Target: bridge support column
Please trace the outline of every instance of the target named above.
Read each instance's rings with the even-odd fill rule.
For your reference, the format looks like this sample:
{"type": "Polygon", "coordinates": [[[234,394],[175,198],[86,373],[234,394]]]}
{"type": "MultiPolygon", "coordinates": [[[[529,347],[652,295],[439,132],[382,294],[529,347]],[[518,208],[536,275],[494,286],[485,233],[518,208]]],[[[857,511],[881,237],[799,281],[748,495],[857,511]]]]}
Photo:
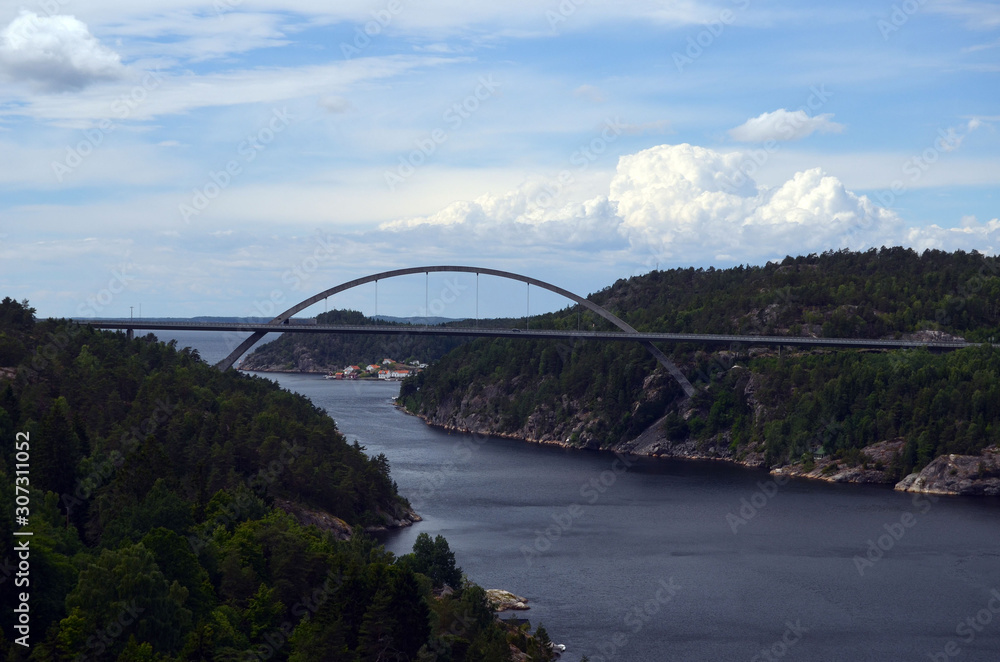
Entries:
{"type": "Polygon", "coordinates": [[[128,340],[132,340],[134,336],[134,333],[132,328],[128,328],[126,329],[127,333],[127,338],[128,340]]]}

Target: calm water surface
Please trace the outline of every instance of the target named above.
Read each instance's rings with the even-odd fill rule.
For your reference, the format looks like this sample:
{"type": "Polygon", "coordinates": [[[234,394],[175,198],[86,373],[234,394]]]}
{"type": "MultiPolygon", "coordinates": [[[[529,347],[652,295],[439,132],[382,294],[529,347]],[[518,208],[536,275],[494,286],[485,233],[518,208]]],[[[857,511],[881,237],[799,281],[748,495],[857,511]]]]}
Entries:
{"type": "MultiPolygon", "coordinates": [[[[564,450],[507,440],[441,432],[393,408],[398,383],[334,382],[307,375],[272,375],[282,386],[306,395],[330,413],[351,442],[356,439],[372,454],[386,453],[401,493],[409,498],[425,521],[385,538],[389,550],[408,553],[417,533],[444,534],[464,571],[486,588],[505,588],[529,599],[531,624],[544,623],[555,641],[568,645],[566,660],[672,660],[1000,660],[1000,598],[991,593],[1000,587],[1000,504],[997,500],[915,497],[880,488],[793,481],[779,487],[766,474],[721,464],[628,458],[629,466],[611,454],[564,450]]],[[[211,349],[199,340],[202,356],[210,359],[211,349]]]]}

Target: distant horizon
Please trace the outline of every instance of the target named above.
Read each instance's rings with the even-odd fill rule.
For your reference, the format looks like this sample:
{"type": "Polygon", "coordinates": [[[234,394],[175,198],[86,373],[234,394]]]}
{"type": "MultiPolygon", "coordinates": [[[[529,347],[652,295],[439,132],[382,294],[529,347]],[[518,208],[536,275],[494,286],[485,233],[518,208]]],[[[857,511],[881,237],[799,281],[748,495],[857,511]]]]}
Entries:
{"type": "MultiPolygon", "coordinates": [[[[769,264],[779,264],[786,259],[804,258],[845,249],[830,249],[826,251],[787,255],[757,264],[745,263],[723,266],[709,265],[694,265],[674,266],[614,277],[604,284],[588,292],[573,292],[586,298],[611,286],[619,279],[645,276],[657,271],[696,269],[708,269],[761,268],[769,264]]],[[[151,315],[142,313],[140,306],[135,305],[131,319],[153,321],[194,320],[222,320],[267,322],[288,307],[299,302],[290,298],[281,306],[272,304],[273,313],[266,315],[151,315]]],[[[298,319],[312,319],[328,310],[359,312],[369,319],[375,318],[390,321],[422,320],[428,316],[418,313],[407,315],[393,315],[381,312],[374,316],[371,310],[361,310],[365,306],[353,307],[332,307],[316,304],[292,317],[298,319]]],[[[531,316],[552,313],[573,306],[573,302],[558,295],[535,287],[530,296],[535,303],[531,309],[531,316]],[[548,306],[538,307],[537,303],[541,298],[548,306]]],[[[498,291],[503,295],[509,295],[511,287],[520,288],[521,284],[492,277],[492,284],[480,292],[480,305],[485,306],[479,319],[523,319],[524,311],[519,315],[492,315],[485,307],[490,305],[489,296],[496,296],[498,291]]],[[[447,306],[463,305],[467,307],[473,303],[470,282],[460,283],[455,280],[446,281],[439,294],[452,295],[447,306]]],[[[33,302],[29,300],[39,318],[65,318],[77,320],[107,320],[112,321],[130,319],[130,315],[51,315],[37,309],[33,302]]],[[[405,300],[399,295],[389,298],[397,305],[407,306],[412,309],[415,291],[412,281],[408,289],[410,298],[405,300]]],[[[477,319],[476,315],[449,317],[430,315],[435,324],[477,319]]],[[[914,251],[918,256],[929,250],[942,250],[929,248],[920,251],[904,246],[883,246],[866,250],[877,250],[900,248],[914,251]]],[[[950,254],[961,252],[987,254],[974,248],[969,250],[959,248],[945,252],[950,254]]],[[[381,280],[383,304],[386,293],[385,283],[407,278],[381,280]]],[[[451,278],[465,278],[467,282],[473,279],[469,274],[453,274],[447,272],[451,278]]],[[[262,309],[266,307],[258,304],[268,303],[266,299],[258,299],[256,303],[262,309]]],[[[304,299],[316,292],[303,295],[304,299]]],[[[363,302],[373,307],[372,301],[363,302]]],[[[370,284],[360,288],[373,288],[370,284]]],[[[859,254],[867,251],[851,251],[859,254]]],[[[421,288],[419,294],[427,294],[421,288]]]]}

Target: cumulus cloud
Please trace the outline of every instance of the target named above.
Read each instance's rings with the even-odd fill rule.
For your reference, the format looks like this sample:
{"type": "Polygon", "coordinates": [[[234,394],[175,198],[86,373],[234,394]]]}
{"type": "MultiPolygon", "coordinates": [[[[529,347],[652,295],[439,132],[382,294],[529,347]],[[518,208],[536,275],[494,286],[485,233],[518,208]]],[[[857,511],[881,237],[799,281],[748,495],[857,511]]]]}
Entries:
{"type": "Polygon", "coordinates": [[[905,234],[905,243],[918,251],[933,248],[950,251],[975,249],[982,253],[994,255],[1000,253],[1000,219],[995,218],[981,224],[974,216],[966,216],[961,219],[960,227],[944,228],[934,224],[928,226],[908,229],[905,234]]]}
{"type": "Polygon", "coordinates": [[[622,158],[610,188],[610,200],[616,204],[624,233],[636,249],[648,250],[668,258],[711,259],[720,254],[751,261],[778,255],[805,253],[843,247],[861,248],[893,242],[902,221],[892,212],[877,206],[871,200],[848,191],[840,180],[816,168],[795,174],[793,178],[775,189],[762,188],[739,170],[743,159],[740,153],[722,154],[709,149],[683,144],[662,145],[622,158]]]}
{"type": "Polygon", "coordinates": [[[466,245],[471,242],[509,247],[525,247],[541,245],[556,245],[572,249],[626,249],[628,244],[618,230],[620,225],[614,207],[605,196],[563,205],[554,205],[543,182],[529,182],[516,189],[499,195],[487,194],[470,201],[456,201],[431,216],[408,218],[382,224],[379,230],[388,231],[420,230],[424,233],[432,232],[440,245],[466,245]]]}
{"type": "Polygon", "coordinates": [[[557,207],[545,206],[544,185],[530,182],[502,195],[484,195],[472,201],[455,202],[434,215],[399,220],[380,226],[384,231],[432,233],[439,246],[491,242],[512,246],[547,245],[620,254],[626,250],[635,260],[649,255],[661,260],[688,263],[718,260],[758,262],[775,257],[847,247],[856,249],[899,243],[902,224],[897,215],[846,189],[841,181],[817,168],[798,173],[779,187],[769,189],[759,186],[739,169],[745,157],[739,153],[725,153],[687,144],[658,146],[621,158],[607,195],[557,207]]]}
{"type": "Polygon", "coordinates": [[[843,125],[832,121],[833,114],[824,114],[811,116],[804,110],[790,111],[782,108],[772,112],[765,112],[757,117],[748,119],[745,123],[730,130],[729,135],[735,140],[742,142],[765,142],[771,140],[781,141],[798,140],[818,131],[822,133],[839,133],[845,128],[843,125]]]}
{"type": "Polygon", "coordinates": [[[59,91],[79,89],[97,81],[118,79],[124,75],[124,69],[119,55],[99,43],[85,24],[72,16],[64,15],[40,16],[31,11],[23,10],[0,34],[0,74],[11,80],[29,81],[44,91],[59,91]]]}

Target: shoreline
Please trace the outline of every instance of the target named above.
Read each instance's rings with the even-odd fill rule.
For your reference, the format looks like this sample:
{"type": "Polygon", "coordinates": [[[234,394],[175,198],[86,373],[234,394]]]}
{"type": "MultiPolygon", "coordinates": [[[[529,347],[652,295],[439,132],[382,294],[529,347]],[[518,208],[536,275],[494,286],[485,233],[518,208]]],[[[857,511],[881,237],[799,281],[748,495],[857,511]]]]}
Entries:
{"type": "MultiPolygon", "coordinates": [[[[581,451],[595,451],[644,457],[675,459],[685,461],[703,461],[722,462],[750,469],[765,471],[771,476],[792,478],[836,484],[880,485],[895,491],[943,496],[1000,496],[1000,447],[985,449],[977,456],[941,455],[920,471],[909,474],[898,481],[889,477],[884,470],[857,466],[840,468],[838,461],[826,459],[807,472],[800,462],[771,468],[764,465],[762,456],[758,453],[742,460],[717,454],[686,452],[640,452],[635,443],[644,436],[606,448],[583,447],[556,440],[534,439],[510,433],[484,432],[430,421],[427,416],[410,412],[396,402],[395,407],[408,415],[415,416],[431,427],[450,432],[488,436],[581,451]],[[969,468],[974,464],[979,475],[973,476],[969,468]],[[989,463],[987,469],[983,470],[984,463],[989,463]],[[835,469],[823,471],[832,465],[835,469]]],[[[874,444],[864,449],[882,456],[887,451],[898,451],[906,441],[897,439],[874,444]]],[[[694,442],[683,442],[678,446],[690,446],[694,442]]],[[[661,451],[661,445],[656,443],[651,446],[661,451]]],[[[651,428],[657,427],[658,421],[651,428]]]]}
{"type": "MultiPolygon", "coordinates": [[[[443,431],[486,436],[579,451],[598,451],[643,457],[698,461],[722,462],[750,469],[765,471],[771,476],[792,478],[838,484],[883,485],[896,491],[944,496],[1000,496],[1000,445],[985,449],[979,455],[969,456],[951,454],[937,457],[919,472],[915,472],[896,480],[885,471],[894,453],[901,452],[905,440],[901,438],[879,442],[861,450],[874,466],[870,467],[866,463],[849,467],[831,458],[816,458],[814,466],[808,469],[800,462],[774,467],[766,467],[762,452],[747,453],[741,460],[729,454],[728,446],[720,443],[711,444],[706,451],[698,450],[694,441],[670,442],[659,433],[662,417],[636,438],[606,448],[574,445],[561,440],[533,438],[512,433],[485,431],[434,422],[427,415],[411,413],[394,398],[394,407],[407,415],[417,417],[427,425],[443,431]]],[[[239,367],[244,372],[308,375],[322,375],[323,371],[279,370],[249,370],[239,367]]],[[[368,379],[330,380],[377,383],[402,381],[368,379]]]]}
{"type": "MultiPolygon", "coordinates": [[[[239,372],[248,373],[275,374],[300,375],[321,375],[325,377],[328,373],[324,371],[314,371],[263,369],[252,369],[240,367],[233,368],[239,372]]],[[[355,382],[365,382],[380,383],[384,382],[395,383],[401,383],[405,378],[380,379],[376,377],[359,377],[357,378],[331,379],[326,381],[355,382]]]]}

